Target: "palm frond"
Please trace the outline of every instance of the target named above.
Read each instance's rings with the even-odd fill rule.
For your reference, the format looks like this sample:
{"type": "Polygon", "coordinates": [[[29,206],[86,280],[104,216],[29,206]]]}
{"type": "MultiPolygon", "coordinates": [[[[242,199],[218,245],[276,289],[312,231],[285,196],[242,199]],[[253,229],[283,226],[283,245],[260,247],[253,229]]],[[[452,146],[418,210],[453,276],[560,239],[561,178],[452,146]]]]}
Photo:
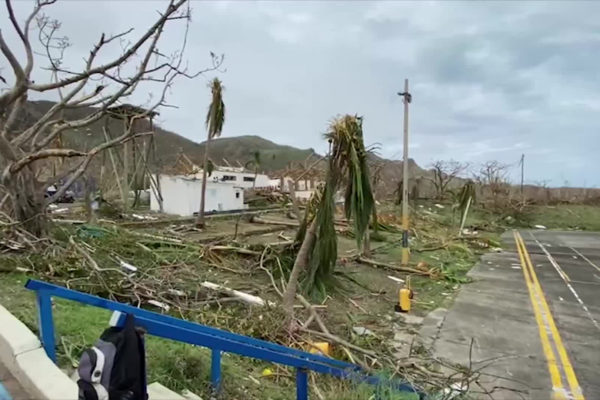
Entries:
{"type": "Polygon", "coordinates": [[[315,244],[310,259],[308,273],[303,283],[306,290],[312,295],[322,295],[326,293],[327,289],[333,286],[333,273],[337,258],[337,238],[334,225],[335,209],[334,196],[335,198],[335,188],[331,181],[332,177],[329,177],[324,189],[315,217],[317,225],[316,238],[315,244]]]}
{"type": "Polygon", "coordinates": [[[210,178],[215,169],[215,166],[211,159],[207,160],[207,166],[206,168],[207,172],[207,176],[210,178]]]}
{"type": "Polygon", "coordinates": [[[325,135],[332,143],[332,154],[330,160],[330,169],[337,177],[346,176],[345,211],[347,219],[353,219],[357,243],[360,248],[365,233],[368,228],[370,218],[374,204],[374,200],[370,181],[367,152],[363,141],[362,117],[346,115],[333,120],[329,132],[325,135]]]}
{"type": "Polygon", "coordinates": [[[335,207],[335,194],[342,183],[346,183],[345,208],[346,218],[354,220],[354,231],[357,243],[360,247],[374,209],[374,200],[371,188],[367,158],[367,152],[364,145],[362,127],[362,117],[346,115],[333,120],[325,137],[331,142],[331,152],[328,162],[328,169],[325,187],[320,198],[311,199],[312,206],[308,208],[303,228],[299,229],[299,235],[303,235],[311,220],[310,208],[317,204],[316,213],[312,213],[316,219],[317,229],[317,238],[310,259],[308,273],[304,281],[305,288],[312,294],[324,293],[335,284],[333,273],[337,258],[337,238],[334,225],[335,207]]]}
{"type": "Polygon", "coordinates": [[[463,186],[460,191],[458,195],[458,199],[457,207],[460,211],[462,216],[470,198],[472,203],[476,198],[475,186],[472,180],[468,180],[463,186]]]}
{"type": "Polygon", "coordinates": [[[207,113],[205,122],[208,133],[208,138],[209,140],[220,136],[225,120],[225,106],[223,100],[222,93],[224,89],[221,82],[218,78],[215,78],[208,84],[211,89],[212,98],[207,113]]]}

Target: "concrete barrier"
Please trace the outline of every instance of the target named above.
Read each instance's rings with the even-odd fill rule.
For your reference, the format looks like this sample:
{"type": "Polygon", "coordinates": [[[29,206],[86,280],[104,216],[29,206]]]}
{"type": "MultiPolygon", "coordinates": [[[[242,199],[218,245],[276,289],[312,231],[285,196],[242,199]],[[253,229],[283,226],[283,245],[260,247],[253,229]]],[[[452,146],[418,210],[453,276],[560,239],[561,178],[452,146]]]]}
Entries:
{"type": "Polygon", "coordinates": [[[78,386],[48,358],[37,337],[20,321],[0,305],[0,361],[18,381],[23,388],[32,398],[52,400],[76,400],[78,396],[78,386]]]}

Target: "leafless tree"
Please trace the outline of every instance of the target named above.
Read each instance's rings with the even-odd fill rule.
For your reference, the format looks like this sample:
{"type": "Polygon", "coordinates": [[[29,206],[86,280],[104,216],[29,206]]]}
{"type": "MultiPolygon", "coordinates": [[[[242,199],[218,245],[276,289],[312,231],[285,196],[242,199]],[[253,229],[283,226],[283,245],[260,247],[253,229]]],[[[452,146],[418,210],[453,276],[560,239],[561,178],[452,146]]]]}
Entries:
{"type": "MultiPolygon", "coordinates": [[[[44,15],[43,9],[53,4],[56,0],[37,0],[32,11],[21,24],[15,14],[10,0],[6,0],[9,21],[19,38],[18,46],[10,47],[0,31],[0,50],[13,73],[10,77],[3,73],[2,81],[6,87],[0,90],[0,187],[4,201],[12,216],[23,228],[36,235],[43,235],[46,229],[46,206],[57,200],[85,171],[95,156],[107,149],[124,143],[148,132],[137,132],[133,129],[136,121],[142,121],[154,114],[157,107],[167,106],[166,97],[176,77],[193,78],[204,72],[218,68],[223,58],[212,55],[212,64],[209,68],[193,73],[188,72],[183,58],[190,17],[187,0],[170,0],[149,27],[137,38],[132,36],[133,28],[113,35],[101,34],[83,61],[83,66],[75,68],[63,64],[63,56],[70,45],[68,38],[59,36],[60,23],[44,15]],[[135,92],[139,92],[141,84],[148,85],[153,93],[144,107],[132,107],[139,112],[128,116],[129,124],[122,134],[87,149],[67,148],[56,145],[63,133],[83,128],[103,118],[135,92]],[[181,47],[168,54],[159,49],[160,38],[167,27],[178,20],[187,25],[181,47]],[[32,94],[43,94],[47,98],[60,99],[43,114],[31,122],[22,117],[27,114],[28,98],[32,94]],[[34,67],[50,73],[49,82],[37,82],[33,78],[34,67]],[[45,173],[44,168],[55,160],[72,160],[58,163],[58,170],[52,174],[45,173]],[[47,186],[63,181],[55,194],[48,198],[44,196],[47,186]],[[81,110],[88,113],[72,120],[64,116],[73,110],[81,110]],[[105,53],[118,48],[118,55],[112,59],[105,53]],[[32,32],[37,32],[37,41],[32,43],[32,32]],[[36,65],[44,61],[49,64],[45,66],[36,65]],[[20,53],[25,54],[24,59],[17,58],[20,53]]],[[[10,25],[2,23],[3,28],[10,25]]]]}
{"type": "Polygon", "coordinates": [[[448,185],[468,168],[468,164],[452,160],[437,160],[430,164],[432,176],[427,178],[429,180],[433,183],[436,193],[436,198],[443,199],[448,191],[448,185]]]}
{"type": "Polygon", "coordinates": [[[492,197],[494,204],[498,205],[501,198],[507,197],[510,188],[507,177],[508,175],[508,165],[507,165],[494,160],[485,162],[481,165],[479,170],[474,177],[476,182],[483,188],[487,188],[492,197]]]}

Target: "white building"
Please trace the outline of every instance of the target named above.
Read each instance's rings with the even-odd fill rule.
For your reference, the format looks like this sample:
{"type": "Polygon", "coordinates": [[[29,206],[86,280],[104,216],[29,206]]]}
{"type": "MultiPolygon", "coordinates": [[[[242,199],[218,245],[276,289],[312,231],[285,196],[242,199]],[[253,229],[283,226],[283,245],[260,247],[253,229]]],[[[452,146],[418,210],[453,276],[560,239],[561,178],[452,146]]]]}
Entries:
{"type": "MultiPolygon", "coordinates": [[[[263,188],[272,187],[270,178],[264,174],[256,174],[256,184],[254,184],[255,178],[254,172],[248,171],[241,167],[236,167],[216,166],[208,180],[208,181],[233,183],[237,186],[247,189],[248,188],[263,188]]],[[[202,169],[196,174],[197,178],[202,176],[202,169]]]]}
{"type": "MultiPolygon", "coordinates": [[[[159,175],[161,192],[163,199],[163,212],[165,213],[183,216],[191,216],[199,211],[202,187],[202,180],[193,175],[189,176],[177,175],[173,176],[165,175],[159,175]]],[[[209,181],[207,183],[205,201],[205,212],[237,210],[245,209],[243,188],[233,183],[225,181],[209,181]]],[[[160,206],[158,201],[152,191],[150,202],[150,208],[154,211],[160,211],[160,206]]]]}

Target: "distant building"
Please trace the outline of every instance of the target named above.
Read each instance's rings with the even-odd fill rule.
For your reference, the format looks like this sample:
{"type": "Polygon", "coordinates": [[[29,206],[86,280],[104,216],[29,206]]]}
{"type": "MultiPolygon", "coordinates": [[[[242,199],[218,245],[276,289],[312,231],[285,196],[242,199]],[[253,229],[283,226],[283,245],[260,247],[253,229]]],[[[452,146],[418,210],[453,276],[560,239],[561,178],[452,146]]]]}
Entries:
{"type": "MultiPolygon", "coordinates": [[[[266,174],[257,174],[242,167],[220,166],[215,166],[211,174],[207,180],[211,182],[225,182],[234,184],[245,189],[254,188],[264,188],[273,187],[271,180],[266,174]]],[[[202,168],[193,163],[185,154],[181,153],[172,167],[164,171],[173,175],[184,175],[190,177],[202,178],[202,168]]]]}
{"type": "Polygon", "coordinates": [[[280,178],[275,179],[271,179],[271,185],[281,190],[282,192],[289,193],[293,190],[296,198],[303,200],[308,200],[319,185],[324,184],[324,183],[320,175],[320,171],[310,171],[308,172],[300,170],[285,170],[274,173],[280,178]],[[295,180],[294,176],[300,177],[295,180]]]}
{"type": "MultiPolygon", "coordinates": [[[[199,211],[202,187],[202,179],[194,175],[159,175],[159,183],[163,200],[163,212],[165,213],[183,216],[191,216],[199,211]]],[[[245,208],[243,188],[235,182],[215,180],[207,180],[205,202],[205,212],[216,212],[223,211],[240,210],[245,208]]],[[[150,207],[152,211],[160,211],[160,205],[153,192],[151,192],[150,207]]]]}
{"type": "MultiPolygon", "coordinates": [[[[263,188],[272,187],[270,177],[264,174],[256,174],[241,167],[236,167],[216,166],[209,179],[215,182],[225,182],[232,183],[238,186],[246,189],[249,188],[263,188]],[[254,182],[256,178],[256,184],[254,182]]],[[[202,177],[202,170],[200,169],[196,176],[202,177]]]]}

